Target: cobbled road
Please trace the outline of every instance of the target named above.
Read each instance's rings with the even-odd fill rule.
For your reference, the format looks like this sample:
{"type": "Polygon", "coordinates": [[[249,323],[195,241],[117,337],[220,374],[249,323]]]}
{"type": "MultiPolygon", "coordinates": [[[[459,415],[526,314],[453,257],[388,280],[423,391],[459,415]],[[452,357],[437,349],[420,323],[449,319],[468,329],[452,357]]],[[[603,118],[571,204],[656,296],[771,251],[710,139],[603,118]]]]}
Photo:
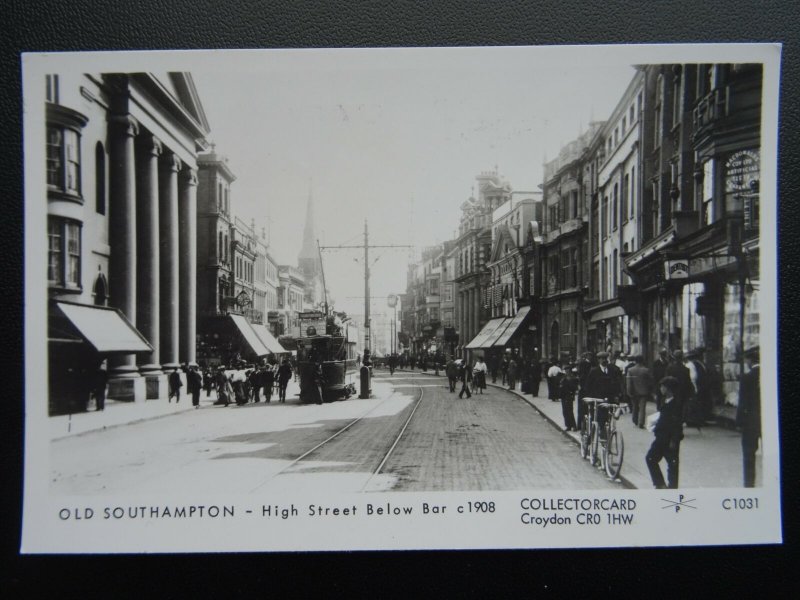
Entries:
{"type": "Polygon", "coordinates": [[[241,408],[204,405],[202,409],[63,438],[51,442],[51,488],[69,494],[193,492],[264,493],[303,489],[346,492],[566,489],[620,489],[578,455],[577,446],[520,397],[496,387],[463,399],[448,391],[446,379],[417,373],[376,370],[371,400],[356,399],[322,405],[302,405],[292,398],[285,404],[250,404],[241,408]],[[409,423],[380,470],[376,472],[405,424],[409,423]],[[338,432],[358,417],[363,417],[345,431],[338,432]],[[296,460],[317,446],[307,457],[296,460]]]}
{"type": "Polygon", "coordinates": [[[417,383],[422,385],[423,399],[408,428],[387,462],[383,471],[398,476],[394,491],[565,489],[620,489],[620,484],[609,481],[601,471],[592,467],[579,456],[577,446],[522,399],[504,390],[488,387],[484,392],[459,399],[460,384],[451,394],[445,379],[419,375],[407,380],[410,374],[397,372],[394,377],[380,374],[377,380],[401,378],[392,384],[402,386],[417,383]]]}

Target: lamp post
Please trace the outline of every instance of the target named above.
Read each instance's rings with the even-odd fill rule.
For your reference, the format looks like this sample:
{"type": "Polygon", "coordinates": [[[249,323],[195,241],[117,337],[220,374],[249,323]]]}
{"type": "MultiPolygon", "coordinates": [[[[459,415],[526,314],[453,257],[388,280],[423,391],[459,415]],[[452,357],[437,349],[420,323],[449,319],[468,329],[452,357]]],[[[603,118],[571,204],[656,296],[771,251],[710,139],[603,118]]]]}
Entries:
{"type": "Polygon", "coordinates": [[[396,314],[398,298],[397,294],[390,294],[387,299],[388,306],[394,310],[394,315],[391,327],[390,326],[391,344],[391,353],[396,354],[397,333],[396,330],[396,314]]]}

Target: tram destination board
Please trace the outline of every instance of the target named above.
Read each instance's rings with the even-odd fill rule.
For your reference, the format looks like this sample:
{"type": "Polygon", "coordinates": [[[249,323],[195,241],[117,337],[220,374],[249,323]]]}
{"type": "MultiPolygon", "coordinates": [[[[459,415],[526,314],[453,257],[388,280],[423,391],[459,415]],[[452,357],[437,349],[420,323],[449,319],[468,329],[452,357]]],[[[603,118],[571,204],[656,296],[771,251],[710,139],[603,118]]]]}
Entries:
{"type": "Polygon", "coordinates": [[[760,371],[760,359],[777,366],[777,167],[779,44],[661,45],[35,53],[23,54],[26,305],[25,456],[22,553],[128,553],[643,547],[775,544],[782,540],[777,368],[760,371]],[[520,325],[488,345],[479,339],[493,321],[520,325]],[[285,352],[266,353],[257,342],[265,336],[285,343],[285,352]],[[206,364],[210,346],[224,350],[225,364],[206,364]],[[65,319],[59,307],[80,305],[82,319],[65,319]],[[97,325],[110,310],[117,329],[97,325]]]}

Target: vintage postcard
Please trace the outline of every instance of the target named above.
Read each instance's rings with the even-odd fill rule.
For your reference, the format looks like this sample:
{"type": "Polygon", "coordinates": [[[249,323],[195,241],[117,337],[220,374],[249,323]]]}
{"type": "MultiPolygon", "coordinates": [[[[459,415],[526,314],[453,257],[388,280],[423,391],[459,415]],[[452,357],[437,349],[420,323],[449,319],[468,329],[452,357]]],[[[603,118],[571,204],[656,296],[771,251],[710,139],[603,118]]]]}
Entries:
{"type": "Polygon", "coordinates": [[[124,553],[676,546],[781,543],[777,370],[777,149],[780,45],[771,44],[675,45],[56,53],[24,54],[26,434],[22,553],[124,553]]]}

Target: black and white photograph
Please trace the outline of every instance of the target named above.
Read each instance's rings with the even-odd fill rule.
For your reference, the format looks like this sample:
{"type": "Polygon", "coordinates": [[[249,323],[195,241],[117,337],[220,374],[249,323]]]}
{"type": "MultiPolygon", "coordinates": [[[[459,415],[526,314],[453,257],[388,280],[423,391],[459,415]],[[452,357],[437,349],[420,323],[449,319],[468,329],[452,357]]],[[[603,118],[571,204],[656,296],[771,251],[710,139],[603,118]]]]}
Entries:
{"type": "Polygon", "coordinates": [[[762,44],[666,45],[29,53],[22,56],[25,169],[25,344],[26,360],[23,553],[200,552],[670,546],[781,542],[777,370],[759,364],[777,365],[777,139],[780,45],[762,44]]]}

